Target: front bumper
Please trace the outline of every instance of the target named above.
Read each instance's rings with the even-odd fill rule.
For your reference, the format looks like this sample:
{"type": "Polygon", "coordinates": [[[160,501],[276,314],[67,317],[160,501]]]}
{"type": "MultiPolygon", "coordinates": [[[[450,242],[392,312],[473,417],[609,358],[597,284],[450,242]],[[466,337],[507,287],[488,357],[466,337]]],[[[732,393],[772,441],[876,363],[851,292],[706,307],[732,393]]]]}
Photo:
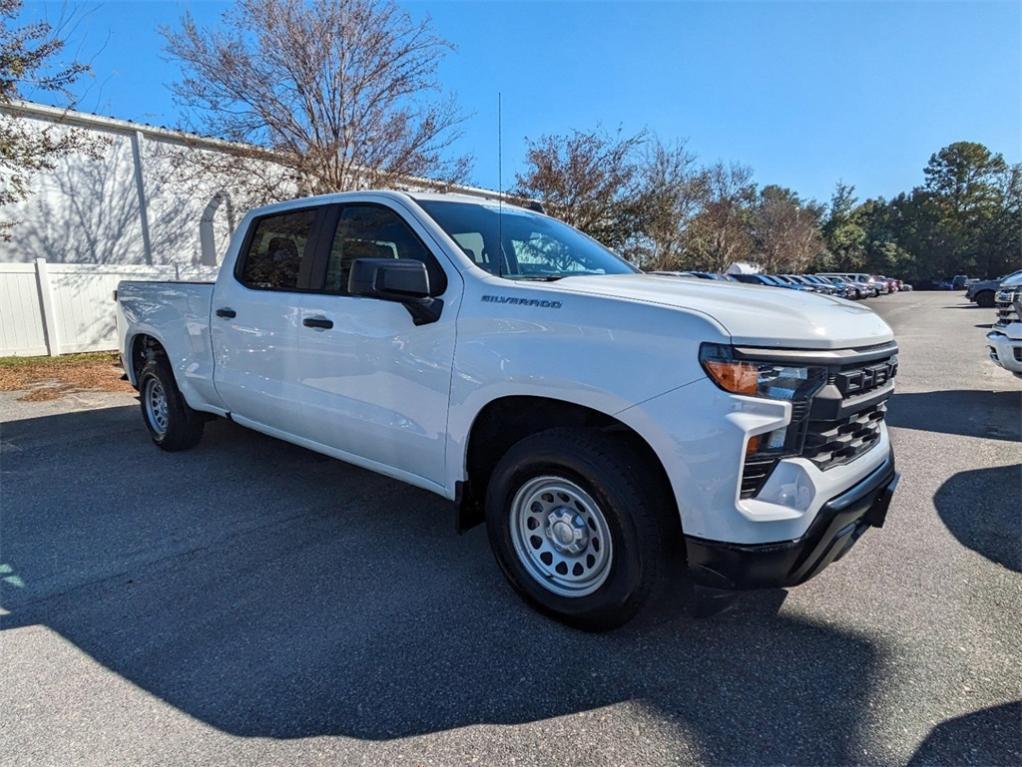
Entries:
{"type": "Polygon", "coordinates": [[[796,540],[759,544],[736,544],[685,536],[685,545],[689,571],[694,581],[700,585],[721,589],[749,589],[794,586],[807,580],[844,555],[868,527],[882,527],[899,477],[895,470],[893,452],[889,452],[886,460],[872,472],[851,488],[826,502],[820,509],[805,534],[796,540]]]}
{"type": "MultiPolygon", "coordinates": [[[[1005,333],[998,330],[993,330],[987,334],[986,339],[991,360],[1001,367],[1017,375],[1022,375],[1022,338],[1014,338],[1005,333]]],[[[1019,328],[1019,324],[1015,323],[1009,327],[1013,329],[1019,328]]]]}

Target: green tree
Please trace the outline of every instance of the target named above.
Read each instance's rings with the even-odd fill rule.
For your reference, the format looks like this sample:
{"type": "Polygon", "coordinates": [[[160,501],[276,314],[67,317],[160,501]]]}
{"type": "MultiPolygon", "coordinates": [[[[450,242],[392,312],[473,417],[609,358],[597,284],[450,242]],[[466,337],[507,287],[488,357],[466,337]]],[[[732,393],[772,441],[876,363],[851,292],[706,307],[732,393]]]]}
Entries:
{"type": "Polygon", "coordinates": [[[981,236],[980,253],[980,271],[987,276],[1000,275],[1018,268],[1022,263],[1022,163],[1007,167],[1001,175],[1001,182],[998,189],[998,202],[996,212],[987,220],[981,236]]]}
{"type": "Polygon", "coordinates": [[[827,217],[822,226],[822,235],[826,246],[817,262],[826,268],[842,271],[860,271],[865,264],[867,235],[859,221],[854,192],[854,187],[839,181],[832,196],[827,217]]]}
{"type": "Polygon", "coordinates": [[[924,184],[889,200],[869,199],[854,208],[850,189],[839,184],[824,231],[830,257],[837,268],[900,275],[918,283],[944,279],[958,272],[989,277],[1017,268],[1022,256],[1022,167],[1007,165],[1002,156],[975,142],[957,142],[934,152],[924,170],[924,184]]]}
{"type": "Polygon", "coordinates": [[[824,243],[821,235],[820,224],[823,208],[813,201],[804,201],[792,190],[775,185],[767,185],[761,190],[751,219],[757,259],[767,272],[804,272],[823,249],[824,243]]]}
{"type": "Polygon", "coordinates": [[[971,142],[956,142],[933,154],[924,170],[925,182],[923,187],[913,191],[914,202],[925,221],[925,246],[931,249],[930,257],[949,274],[953,272],[986,273],[997,257],[990,251],[992,227],[996,230],[1004,206],[1004,178],[1009,169],[1002,155],[993,153],[982,144],[971,142]]]}
{"type": "Polygon", "coordinates": [[[910,252],[899,243],[906,237],[906,227],[914,226],[911,221],[906,220],[905,211],[906,199],[903,194],[890,203],[881,198],[866,201],[856,209],[855,219],[863,234],[863,256],[855,271],[913,277],[914,260],[910,252]]]}

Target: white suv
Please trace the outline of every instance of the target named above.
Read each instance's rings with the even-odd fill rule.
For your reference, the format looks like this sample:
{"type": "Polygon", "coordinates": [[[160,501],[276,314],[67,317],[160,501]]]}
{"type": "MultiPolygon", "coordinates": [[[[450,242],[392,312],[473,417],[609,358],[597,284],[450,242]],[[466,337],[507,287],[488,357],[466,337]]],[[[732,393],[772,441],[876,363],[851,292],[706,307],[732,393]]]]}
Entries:
{"type": "Polygon", "coordinates": [[[988,349],[991,360],[1001,367],[1022,379],[1022,274],[1009,276],[1001,284],[995,295],[995,303],[997,318],[992,330],[986,336],[988,349]]]}

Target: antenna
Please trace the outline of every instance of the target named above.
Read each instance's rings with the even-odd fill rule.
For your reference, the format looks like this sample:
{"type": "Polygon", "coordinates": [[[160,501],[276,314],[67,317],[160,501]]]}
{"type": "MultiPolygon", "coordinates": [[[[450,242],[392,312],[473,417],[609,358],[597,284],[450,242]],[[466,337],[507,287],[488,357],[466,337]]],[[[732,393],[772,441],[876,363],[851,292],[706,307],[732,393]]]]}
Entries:
{"type": "Polygon", "coordinates": [[[502,225],[502,203],[503,197],[502,174],[502,94],[498,91],[498,135],[497,139],[498,149],[498,238],[497,265],[497,276],[502,278],[503,252],[502,225]]]}

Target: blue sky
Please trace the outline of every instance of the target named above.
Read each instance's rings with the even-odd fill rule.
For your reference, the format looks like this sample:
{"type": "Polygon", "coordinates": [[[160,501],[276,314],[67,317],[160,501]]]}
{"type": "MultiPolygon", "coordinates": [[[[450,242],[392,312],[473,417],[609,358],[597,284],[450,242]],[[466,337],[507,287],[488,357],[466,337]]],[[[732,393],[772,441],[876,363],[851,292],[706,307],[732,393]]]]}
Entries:
{"type": "MultiPolygon", "coordinates": [[[[931,153],[954,140],[981,141],[1013,163],[1022,160],[1022,3],[1016,2],[786,2],[648,3],[626,2],[403,2],[413,16],[432,15],[437,31],[457,45],[439,74],[469,116],[455,150],[476,156],[472,183],[496,187],[497,92],[502,92],[505,187],[524,158],[524,138],[600,125],[629,132],[647,128],[665,139],[685,139],[701,161],[738,161],[752,166],[757,182],[788,185],[804,196],[827,200],[838,178],[855,185],[859,196],[892,195],[922,182],[922,168],[931,153]]],[[[225,6],[219,2],[153,1],[75,4],[70,46],[91,62],[95,73],[80,89],[81,109],[156,124],[180,124],[180,113],[166,85],[176,77],[176,66],[163,57],[157,26],[174,23],[186,7],[203,23],[214,23],[225,6]]],[[[28,2],[25,17],[58,19],[64,2],[28,2]]]]}

